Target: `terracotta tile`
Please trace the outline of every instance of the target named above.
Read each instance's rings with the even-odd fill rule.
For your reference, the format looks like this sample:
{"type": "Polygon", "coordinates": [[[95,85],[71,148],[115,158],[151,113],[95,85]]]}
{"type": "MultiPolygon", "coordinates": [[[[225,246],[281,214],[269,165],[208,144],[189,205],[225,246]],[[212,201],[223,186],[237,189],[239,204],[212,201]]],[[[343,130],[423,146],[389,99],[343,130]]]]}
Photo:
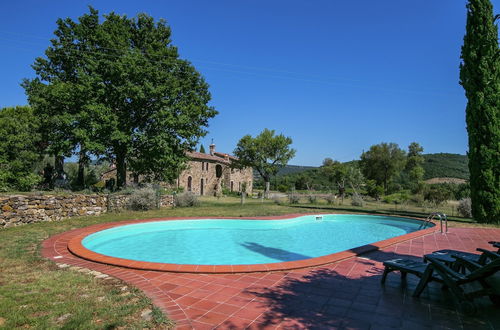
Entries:
{"type": "Polygon", "coordinates": [[[232,298],[232,295],[228,295],[218,292],[216,292],[206,297],[206,299],[220,303],[225,302],[231,298],[232,298]]]}
{"type": "Polygon", "coordinates": [[[224,304],[220,304],[214,308],[213,309],[212,311],[224,314],[231,315],[242,308],[241,306],[237,306],[223,303],[224,304]]]}
{"type": "Polygon", "coordinates": [[[215,327],[211,324],[209,324],[201,322],[196,321],[192,321],[191,324],[192,325],[191,329],[202,330],[211,330],[215,327]]]}
{"type": "Polygon", "coordinates": [[[249,308],[245,307],[234,313],[233,316],[245,319],[252,321],[259,317],[263,312],[264,314],[265,310],[258,308],[249,308]]]}
{"type": "Polygon", "coordinates": [[[246,319],[244,319],[236,317],[231,317],[230,319],[225,321],[219,325],[216,329],[218,329],[223,330],[221,329],[235,330],[246,329],[253,322],[246,319]]]}
{"type": "Polygon", "coordinates": [[[213,325],[214,326],[218,325],[222,323],[228,319],[228,315],[215,312],[210,312],[196,319],[196,321],[197,321],[213,325]]]}
{"type": "Polygon", "coordinates": [[[200,300],[192,305],[190,306],[192,307],[202,309],[209,311],[213,309],[215,307],[219,305],[219,303],[203,299],[204,300],[200,300]]]}
{"type": "Polygon", "coordinates": [[[207,311],[202,309],[192,308],[186,308],[184,311],[185,313],[190,319],[195,320],[207,313],[207,311]]]}
{"type": "Polygon", "coordinates": [[[192,307],[193,306],[197,303],[201,301],[201,299],[193,297],[187,296],[183,296],[177,299],[176,298],[176,303],[182,306],[188,307],[192,307]]]}

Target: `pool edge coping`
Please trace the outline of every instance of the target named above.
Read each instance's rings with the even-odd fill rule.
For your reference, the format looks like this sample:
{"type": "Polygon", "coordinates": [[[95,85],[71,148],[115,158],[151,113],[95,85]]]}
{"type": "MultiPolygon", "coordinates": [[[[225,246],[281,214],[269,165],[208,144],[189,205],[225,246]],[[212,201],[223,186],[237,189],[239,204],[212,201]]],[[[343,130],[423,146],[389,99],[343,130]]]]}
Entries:
{"type": "MultiPolygon", "coordinates": [[[[107,256],[91,251],[83,246],[82,241],[87,236],[96,232],[115,227],[132,224],[160,221],[191,220],[197,220],[206,219],[206,217],[169,217],[165,218],[154,218],[138,220],[129,220],[92,225],[74,230],[76,235],[68,241],[67,248],[72,254],[83,259],[103,264],[142,270],[181,273],[229,274],[236,273],[247,273],[277,271],[281,271],[320,266],[340,261],[406,241],[433,233],[439,230],[437,221],[431,221],[435,226],[403,235],[376,242],[340,252],[318,257],[295,261],[261,264],[235,265],[207,265],[175,264],[138,261],[107,256]]],[[[296,218],[301,216],[314,215],[336,214],[338,213],[307,213],[305,214],[291,214],[276,216],[252,217],[211,217],[211,219],[254,220],[280,220],[296,218]]],[[[386,217],[405,218],[426,221],[422,218],[381,215],[386,217]]],[[[380,214],[362,214],[381,216],[380,214]]]]}

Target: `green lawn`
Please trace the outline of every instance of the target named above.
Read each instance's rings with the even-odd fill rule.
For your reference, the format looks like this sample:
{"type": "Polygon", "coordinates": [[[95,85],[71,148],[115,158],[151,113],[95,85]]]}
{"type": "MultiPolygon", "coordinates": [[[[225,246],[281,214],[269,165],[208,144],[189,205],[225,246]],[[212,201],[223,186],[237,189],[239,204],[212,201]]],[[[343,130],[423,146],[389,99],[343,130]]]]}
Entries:
{"type": "MultiPolygon", "coordinates": [[[[68,219],[57,222],[46,222],[4,229],[0,229],[0,328],[64,328],[97,329],[118,327],[133,328],[171,328],[172,324],[161,312],[153,307],[149,299],[140,292],[117,280],[111,279],[100,279],[90,274],[83,273],[75,269],[58,267],[54,262],[41,258],[39,253],[40,243],[51,235],[72,229],[105,222],[156,217],[183,216],[224,216],[237,217],[275,215],[295,213],[330,212],[334,213],[357,212],[421,216],[427,216],[424,212],[414,209],[403,210],[388,204],[370,203],[364,208],[352,207],[347,200],[343,205],[309,204],[305,203],[291,206],[277,204],[271,201],[248,199],[246,205],[240,205],[239,199],[226,197],[221,199],[203,198],[200,206],[191,208],[164,209],[145,212],[130,212],[114,213],[96,217],[85,217],[68,219]],[[147,321],[140,316],[145,309],[153,310],[152,319],[147,321]]],[[[461,223],[451,222],[453,226],[461,223]]],[[[471,222],[466,226],[475,226],[471,222]]]]}

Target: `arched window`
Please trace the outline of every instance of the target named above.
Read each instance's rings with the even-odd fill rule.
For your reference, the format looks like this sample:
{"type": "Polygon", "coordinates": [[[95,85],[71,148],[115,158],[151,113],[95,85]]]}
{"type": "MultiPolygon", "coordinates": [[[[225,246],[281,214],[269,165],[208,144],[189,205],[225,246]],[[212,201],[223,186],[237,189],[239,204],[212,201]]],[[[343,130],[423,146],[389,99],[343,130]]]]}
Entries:
{"type": "Polygon", "coordinates": [[[187,180],[187,191],[192,191],[192,178],[190,175],[187,180]]]}

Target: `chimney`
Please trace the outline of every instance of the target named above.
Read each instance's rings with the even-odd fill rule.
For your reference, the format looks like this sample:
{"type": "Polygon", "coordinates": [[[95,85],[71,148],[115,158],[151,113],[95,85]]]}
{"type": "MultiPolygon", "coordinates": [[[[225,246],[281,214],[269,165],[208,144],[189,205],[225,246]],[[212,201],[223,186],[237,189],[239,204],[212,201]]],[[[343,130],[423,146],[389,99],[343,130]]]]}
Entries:
{"type": "Polygon", "coordinates": [[[210,155],[211,155],[213,156],[215,152],[215,144],[212,143],[209,147],[210,149],[210,155]]]}

